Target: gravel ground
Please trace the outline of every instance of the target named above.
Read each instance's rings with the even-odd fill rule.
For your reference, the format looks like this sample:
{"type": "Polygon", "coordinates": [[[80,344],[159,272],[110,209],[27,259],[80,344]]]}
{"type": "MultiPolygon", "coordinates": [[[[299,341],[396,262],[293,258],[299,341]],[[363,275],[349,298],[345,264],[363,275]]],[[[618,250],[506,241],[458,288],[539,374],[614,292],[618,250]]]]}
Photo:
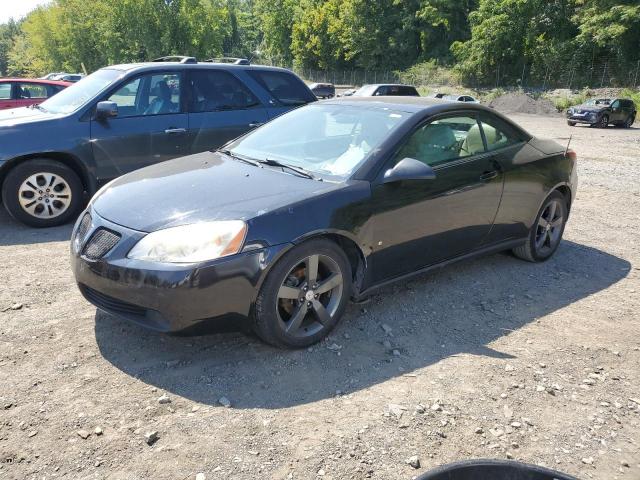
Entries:
{"type": "Polygon", "coordinates": [[[430,468],[454,460],[479,457],[512,458],[555,468],[585,478],[640,479],[640,242],[640,130],[569,128],[561,118],[520,115],[513,118],[536,135],[566,139],[573,132],[572,146],[579,152],[580,190],[558,255],[545,264],[533,266],[503,253],[452,267],[385,290],[363,305],[352,305],[331,338],[310,350],[278,351],[227,327],[202,337],[169,336],[154,334],[98,312],[79,296],[68,267],[69,226],[45,231],[29,230],[0,215],[0,479],[194,479],[257,479],[337,479],[352,478],[409,479],[430,468]]]}

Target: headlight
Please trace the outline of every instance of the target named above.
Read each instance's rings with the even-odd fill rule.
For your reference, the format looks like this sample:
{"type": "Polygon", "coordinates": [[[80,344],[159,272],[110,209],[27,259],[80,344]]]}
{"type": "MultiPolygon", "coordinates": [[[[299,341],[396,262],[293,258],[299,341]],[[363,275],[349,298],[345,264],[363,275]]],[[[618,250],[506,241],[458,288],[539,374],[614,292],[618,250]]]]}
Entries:
{"type": "Polygon", "coordinates": [[[574,109],[573,108],[569,108],[567,111],[567,112],[569,115],[573,115],[574,111],[574,109]]]}
{"type": "Polygon", "coordinates": [[[128,258],[167,263],[195,263],[214,259],[238,253],[243,245],[247,229],[245,222],[237,220],[231,221],[219,221],[199,223],[169,228],[151,233],[140,240],[129,252],[128,258]]]}

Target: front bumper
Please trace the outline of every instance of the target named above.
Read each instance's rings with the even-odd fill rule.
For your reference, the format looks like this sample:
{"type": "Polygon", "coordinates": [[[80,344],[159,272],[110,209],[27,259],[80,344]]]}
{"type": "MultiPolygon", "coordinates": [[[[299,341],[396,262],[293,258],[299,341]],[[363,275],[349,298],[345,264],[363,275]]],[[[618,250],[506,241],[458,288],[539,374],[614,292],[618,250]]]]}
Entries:
{"type": "Polygon", "coordinates": [[[288,245],[281,245],[254,250],[202,264],[164,264],[127,258],[127,253],[146,233],[129,229],[105,220],[89,209],[91,226],[77,243],[78,229],[84,214],[79,219],[72,233],[71,250],[71,267],[82,295],[99,309],[157,331],[170,332],[183,330],[205,320],[232,316],[248,317],[262,282],[272,263],[288,245]],[[99,259],[91,259],[85,253],[85,247],[98,229],[107,229],[122,235],[116,245],[99,259]]]}
{"type": "Polygon", "coordinates": [[[566,116],[567,120],[573,122],[577,123],[594,124],[598,123],[600,116],[597,114],[592,115],[572,114],[571,115],[567,113],[566,116]]]}

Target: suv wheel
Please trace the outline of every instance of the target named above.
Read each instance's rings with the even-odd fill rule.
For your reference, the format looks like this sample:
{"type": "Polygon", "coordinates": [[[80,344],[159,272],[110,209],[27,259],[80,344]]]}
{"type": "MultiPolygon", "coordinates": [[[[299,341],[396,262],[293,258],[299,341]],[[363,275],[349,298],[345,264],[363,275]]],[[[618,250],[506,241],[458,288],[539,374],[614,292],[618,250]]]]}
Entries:
{"type": "Polygon", "coordinates": [[[74,218],[81,208],[84,188],[80,179],[76,173],[64,164],[47,159],[33,159],[19,164],[10,171],[6,177],[2,186],[2,199],[6,209],[14,219],[33,227],[50,227],[63,224],[74,218]]]}
{"type": "Polygon", "coordinates": [[[624,128],[631,128],[631,127],[635,121],[635,117],[634,115],[630,115],[624,123],[624,125],[623,123],[624,128]]]}
{"type": "Polygon", "coordinates": [[[598,128],[607,128],[607,127],[609,123],[609,119],[608,115],[603,115],[597,125],[598,128]]]}
{"type": "Polygon", "coordinates": [[[567,121],[568,126],[573,127],[576,125],[576,122],[571,121],[567,121]]]}

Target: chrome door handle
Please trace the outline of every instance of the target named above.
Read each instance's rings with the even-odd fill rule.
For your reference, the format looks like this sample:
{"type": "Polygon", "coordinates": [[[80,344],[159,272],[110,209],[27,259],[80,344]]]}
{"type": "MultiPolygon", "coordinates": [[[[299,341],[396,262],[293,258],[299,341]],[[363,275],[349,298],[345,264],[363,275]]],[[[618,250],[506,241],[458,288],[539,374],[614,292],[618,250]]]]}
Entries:
{"type": "Polygon", "coordinates": [[[184,128],[170,128],[163,131],[167,134],[177,134],[186,133],[186,129],[184,128]]]}
{"type": "Polygon", "coordinates": [[[264,122],[252,122],[251,124],[250,122],[248,126],[251,128],[255,128],[264,125],[264,122]]]}

